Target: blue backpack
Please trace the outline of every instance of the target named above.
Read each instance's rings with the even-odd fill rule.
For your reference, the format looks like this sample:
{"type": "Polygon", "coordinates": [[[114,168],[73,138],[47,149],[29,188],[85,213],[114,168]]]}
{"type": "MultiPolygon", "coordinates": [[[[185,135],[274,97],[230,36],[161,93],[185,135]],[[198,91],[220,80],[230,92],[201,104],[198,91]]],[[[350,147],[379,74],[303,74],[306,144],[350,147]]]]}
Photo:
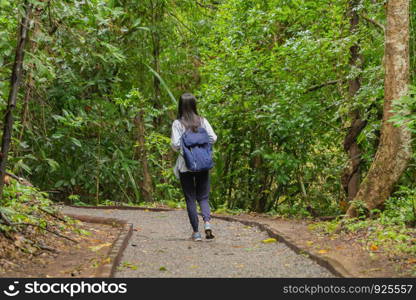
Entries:
{"type": "Polygon", "coordinates": [[[199,127],[196,133],[191,130],[188,130],[182,135],[181,140],[181,145],[186,166],[189,170],[195,172],[199,172],[206,171],[212,168],[214,164],[212,157],[212,146],[209,141],[209,137],[207,132],[203,127],[199,127]]]}

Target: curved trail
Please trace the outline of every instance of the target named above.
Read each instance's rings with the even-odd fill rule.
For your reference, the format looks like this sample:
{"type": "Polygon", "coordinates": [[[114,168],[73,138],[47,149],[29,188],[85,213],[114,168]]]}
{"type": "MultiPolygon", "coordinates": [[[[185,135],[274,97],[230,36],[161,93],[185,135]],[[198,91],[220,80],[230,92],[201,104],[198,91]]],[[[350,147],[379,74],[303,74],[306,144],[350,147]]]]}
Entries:
{"type": "MultiPolygon", "coordinates": [[[[267,234],[254,227],[246,226],[238,222],[231,222],[215,219],[211,220],[216,238],[210,241],[194,242],[190,240],[191,228],[188,221],[186,211],[174,211],[158,212],[135,210],[88,209],[65,207],[62,212],[123,219],[133,224],[135,229],[121,260],[121,264],[116,273],[116,277],[334,277],[330,272],[306,257],[295,253],[283,243],[262,243],[263,240],[268,238],[267,234]]],[[[200,232],[202,228],[202,222],[200,222],[200,232]]]]}

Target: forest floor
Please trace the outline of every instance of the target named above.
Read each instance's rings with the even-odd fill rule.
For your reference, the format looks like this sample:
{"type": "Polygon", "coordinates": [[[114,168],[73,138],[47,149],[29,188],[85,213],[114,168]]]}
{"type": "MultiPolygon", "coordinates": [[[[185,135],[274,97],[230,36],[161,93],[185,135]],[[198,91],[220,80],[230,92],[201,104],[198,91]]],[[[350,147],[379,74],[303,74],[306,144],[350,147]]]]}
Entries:
{"type": "Polygon", "coordinates": [[[116,238],[120,229],[109,225],[82,222],[77,221],[72,230],[66,230],[65,236],[75,241],[75,242],[48,233],[31,235],[32,239],[49,250],[39,249],[25,245],[23,241],[25,238],[20,234],[14,234],[12,238],[14,242],[0,234],[0,277],[4,277],[25,278],[29,277],[54,278],[58,277],[61,278],[67,277],[74,278],[96,277],[97,270],[106,260],[108,251],[113,242],[116,238]]]}

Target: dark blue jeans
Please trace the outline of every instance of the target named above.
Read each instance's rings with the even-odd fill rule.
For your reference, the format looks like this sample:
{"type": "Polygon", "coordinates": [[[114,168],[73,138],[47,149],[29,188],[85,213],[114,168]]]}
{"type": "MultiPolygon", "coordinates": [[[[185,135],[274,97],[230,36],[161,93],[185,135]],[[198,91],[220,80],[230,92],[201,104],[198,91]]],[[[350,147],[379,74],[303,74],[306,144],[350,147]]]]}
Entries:
{"type": "Polygon", "coordinates": [[[191,224],[194,232],[198,232],[198,223],[199,223],[196,205],[197,200],[201,209],[202,216],[204,221],[210,221],[211,218],[210,213],[209,200],[210,182],[209,175],[209,171],[204,172],[188,172],[180,173],[180,180],[183,192],[185,197],[188,215],[191,224]]]}

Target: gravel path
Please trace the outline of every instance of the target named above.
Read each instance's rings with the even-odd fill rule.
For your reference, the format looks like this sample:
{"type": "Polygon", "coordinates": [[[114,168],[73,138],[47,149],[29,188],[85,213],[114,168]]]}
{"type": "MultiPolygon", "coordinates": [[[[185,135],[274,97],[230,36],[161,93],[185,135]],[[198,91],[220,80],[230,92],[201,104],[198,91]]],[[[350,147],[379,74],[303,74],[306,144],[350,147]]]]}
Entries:
{"type": "Polygon", "coordinates": [[[283,243],[262,243],[263,240],[268,238],[267,234],[254,227],[246,226],[238,222],[230,222],[216,219],[212,219],[213,231],[216,236],[214,240],[204,240],[200,242],[194,242],[189,239],[192,231],[185,211],[177,211],[157,212],[134,210],[85,209],[79,208],[65,207],[63,211],[69,213],[126,219],[136,228],[123,256],[115,277],[334,277],[331,273],[305,256],[296,254],[283,243]]]}

